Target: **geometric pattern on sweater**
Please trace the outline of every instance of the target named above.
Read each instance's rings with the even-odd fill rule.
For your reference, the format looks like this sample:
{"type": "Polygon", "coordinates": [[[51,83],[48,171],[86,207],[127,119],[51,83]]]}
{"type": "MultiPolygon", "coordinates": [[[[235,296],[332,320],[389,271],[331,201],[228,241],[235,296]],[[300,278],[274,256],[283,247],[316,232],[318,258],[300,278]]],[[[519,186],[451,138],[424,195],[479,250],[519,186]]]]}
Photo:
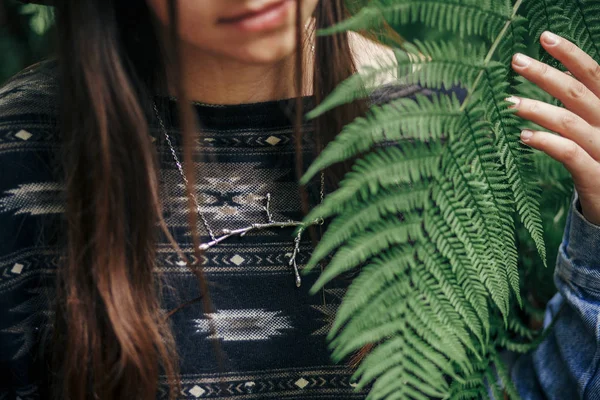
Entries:
{"type": "MultiPolygon", "coordinates": [[[[162,281],[161,308],[171,311],[186,303],[170,319],[179,356],[182,385],[181,399],[357,399],[365,397],[366,391],[356,393],[350,382],[352,371],[346,364],[332,365],[325,337],[351,276],[343,276],[333,281],[318,295],[310,295],[309,290],[320,274],[317,270],[303,276],[302,286],[297,289],[289,262],[293,247],[293,227],[254,232],[242,238],[233,237],[206,252],[200,261],[194,258],[189,230],[187,225],[185,187],[157,122],[150,120],[150,131],[158,157],[164,218],[173,237],[192,264],[203,264],[215,308],[214,315],[205,315],[199,303],[189,301],[200,296],[195,276],[179,257],[166,238],[158,238],[156,272],[162,281]],[[214,341],[219,343],[222,353],[220,362],[214,352],[214,341]],[[216,323],[214,334],[207,321],[211,316],[216,323]]],[[[48,373],[43,352],[51,333],[56,269],[61,267],[64,241],[64,185],[61,171],[61,136],[57,126],[56,65],[45,63],[22,72],[0,89],[0,399],[44,399],[48,397],[44,378],[48,373]]],[[[302,215],[296,178],[294,135],[290,118],[293,114],[294,100],[226,106],[193,104],[201,129],[196,144],[194,163],[197,178],[195,188],[202,202],[202,210],[213,230],[234,229],[266,221],[264,208],[267,194],[271,195],[271,208],[273,220],[300,220],[302,215]]],[[[169,131],[174,147],[181,157],[181,136],[174,120],[176,100],[157,97],[158,109],[169,131]]],[[[314,145],[311,129],[307,125],[302,144],[303,158],[307,164],[313,159],[314,145]]],[[[310,235],[304,235],[297,260],[298,267],[302,269],[310,257],[312,246],[310,235]]],[[[307,187],[310,204],[314,206],[319,200],[318,178],[307,187]]],[[[204,243],[209,238],[200,222],[197,228],[204,243]]]]}

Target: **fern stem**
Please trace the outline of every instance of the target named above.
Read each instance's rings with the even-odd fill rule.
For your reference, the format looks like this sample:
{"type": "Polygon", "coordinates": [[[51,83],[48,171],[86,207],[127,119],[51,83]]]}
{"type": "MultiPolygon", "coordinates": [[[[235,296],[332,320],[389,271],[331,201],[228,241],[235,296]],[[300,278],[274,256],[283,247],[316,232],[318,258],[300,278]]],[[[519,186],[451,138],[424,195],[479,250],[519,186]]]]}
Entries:
{"type": "Polygon", "coordinates": [[[501,42],[514,20],[516,16],[519,9],[523,2],[523,0],[517,0],[513,8],[512,13],[510,19],[506,21],[505,25],[498,35],[490,48],[484,60],[483,65],[481,70],[478,74],[473,84],[472,88],[467,95],[461,106],[460,111],[464,111],[469,101],[477,86],[483,77],[485,71],[487,66],[498,48],[501,42]]]}

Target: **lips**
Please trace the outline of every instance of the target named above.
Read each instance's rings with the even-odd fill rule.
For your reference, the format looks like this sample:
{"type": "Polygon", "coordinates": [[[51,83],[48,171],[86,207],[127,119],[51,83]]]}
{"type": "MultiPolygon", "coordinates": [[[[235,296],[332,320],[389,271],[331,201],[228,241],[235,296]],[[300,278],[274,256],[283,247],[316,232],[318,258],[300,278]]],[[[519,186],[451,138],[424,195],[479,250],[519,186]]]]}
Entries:
{"type": "Polygon", "coordinates": [[[248,8],[232,13],[230,16],[219,18],[218,23],[223,26],[232,27],[245,32],[255,32],[276,29],[285,24],[294,4],[294,0],[276,0],[262,3],[254,9],[248,8]]]}
{"type": "Polygon", "coordinates": [[[254,8],[248,8],[240,12],[235,13],[231,16],[220,18],[219,21],[221,23],[233,23],[238,22],[245,19],[255,17],[267,12],[271,11],[276,8],[281,6],[286,0],[274,0],[276,1],[271,1],[266,4],[262,4],[260,7],[254,8]]]}

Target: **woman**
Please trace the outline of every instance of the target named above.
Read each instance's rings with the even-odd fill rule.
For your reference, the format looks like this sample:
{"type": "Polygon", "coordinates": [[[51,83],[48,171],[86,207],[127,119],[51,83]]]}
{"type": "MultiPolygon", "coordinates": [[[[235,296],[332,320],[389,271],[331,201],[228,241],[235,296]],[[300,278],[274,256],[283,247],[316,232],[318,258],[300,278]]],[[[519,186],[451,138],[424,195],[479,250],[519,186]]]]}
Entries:
{"type": "MultiPolygon", "coordinates": [[[[345,13],[342,0],[202,0],[171,2],[163,0],[56,0],[60,50],[58,66],[49,63],[24,71],[0,90],[0,129],[8,139],[0,145],[0,264],[3,274],[0,283],[0,398],[120,399],[160,397],[234,399],[293,398],[363,399],[366,394],[353,392],[348,366],[330,364],[324,336],[345,287],[344,281],[332,283],[317,297],[306,294],[317,273],[298,280],[291,271],[311,246],[310,237],[291,243],[292,220],[300,220],[302,203],[315,204],[332,183],[324,175],[299,196],[296,181],[301,168],[342,126],[364,110],[364,104],[356,103],[339,108],[311,126],[300,127],[302,111],[320,101],[335,85],[355,71],[355,46],[346,35],[317,39],[310,32],[340,20],[345,13]],[[194,130],[194,118],[199,120],[201,134],[194,130]],[[231,234],[248,230],[248,236],[231,234]]],[[[564,102],[570,111],[525,99],[512,99],[520,115],[564,135],[524,132],[522,140],[564,163],[573,175],[580,198],[571,215],[558,270],[558,281],[570,316],[556,325],[556,331],[584,337],[590,356],[598,347],[590,329],[598,319],[588,313],[595,295],[577,293],[580,282],[592,281],[599,258],[592,253],[600,245],[600,191],[594,183],[600,174],[599,120],[591,110],[599,109],[600,82],[594,61],[566,41],[545,33],[541,43],[571,70],[573,78],[520,55],[514,59],[515,70],[564,102]]],[[[552,397],[557,392],[593,398],[595,373],[569,379],[569,373],[598,364],[586,354],[566,357],[562,349],[575,343],[559,342],[518,363],[518,378],[531,376],[519,385],[527,398],[552,397]]],[[[422,91],[417,86],[378,92],[381,100],[422,91]]]]}

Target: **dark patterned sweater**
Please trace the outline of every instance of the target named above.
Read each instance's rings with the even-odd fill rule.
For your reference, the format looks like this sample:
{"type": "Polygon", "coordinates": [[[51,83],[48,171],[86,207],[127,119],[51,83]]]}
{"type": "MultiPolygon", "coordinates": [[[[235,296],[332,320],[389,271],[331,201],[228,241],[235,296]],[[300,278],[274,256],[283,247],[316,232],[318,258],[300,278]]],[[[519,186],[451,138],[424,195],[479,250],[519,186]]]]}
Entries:
{"type": "MultiPolygon", "coordinates": [[[[353,372],[345,365],[331,364],[325,336],[348,282],[344,278],[329,284],[319,295],[307,294],[319,271],[304,276],[302,287],[296,288],[292,269],[288,264],[293,248],[293,228],[257,232],[241,238],[232,238],[206,252],[201,262],[207,275],[216,312],[212,316],[217,333],[212,334],[200,303],[194,303],[173,314],[172,324],[181,360],[182,399],[361,399],[366,393],[356,393],[349,378],[353,372]],[[224,356],[224,369],[219,372],[212,343],[218,339],[224,356]]],[[[41,350],[51,329],[54,274],[59,265],[62,239],[63,185],[59,165],[60,133],[57,127],[57,91],[54,64],[47,63],[22,72],[0,89],[0,400],[47,398],[47,389],[41,382],[47,373],[41,350]]],[[[293,101],[283,101],[227,106],[194,105],[202,127],[202,136],[198,142],[196,163],[199,173],[196,187],[202,194],[202,210],[213,230],[234,229],[268,221],[265,211],[266,197],[270,193],[272,218],[277,221],[300,220],[301,216],[294,161],[293,131],[290,123],[293,101]]],[[[192,255],[183,182],[158,123],[152,120],[151,131],[159,157],[165,221],[181,248],[188,256],[192,255]]],[[[169,290],[163,294],[165,310],[170,310],[200,295],[195,277],[166,239],[158,242],[158,268],[169,290]]],[[[176,150],[180,152],[180,134],[168,118],[177,103],[163,98],[159,106],[176,150]]],[[[301,269],[311,253],[311,239],[306,235],[301,243],[298,264],[301,269]]],[[[308,126],[302,147],[308,161],[313,153],[311,133],[308,126]]],[[[309,186],[310,197],[318,200],[318,185],[309,186]]],[[[413,94],[418,88],[405,88],[394,96],[413,94]]],[[[202,240],[207,241],[207,232],[199,225],[202,240]]],[[[166,387],[161,386],[160,397],[166,396],[166,387]]]]}

